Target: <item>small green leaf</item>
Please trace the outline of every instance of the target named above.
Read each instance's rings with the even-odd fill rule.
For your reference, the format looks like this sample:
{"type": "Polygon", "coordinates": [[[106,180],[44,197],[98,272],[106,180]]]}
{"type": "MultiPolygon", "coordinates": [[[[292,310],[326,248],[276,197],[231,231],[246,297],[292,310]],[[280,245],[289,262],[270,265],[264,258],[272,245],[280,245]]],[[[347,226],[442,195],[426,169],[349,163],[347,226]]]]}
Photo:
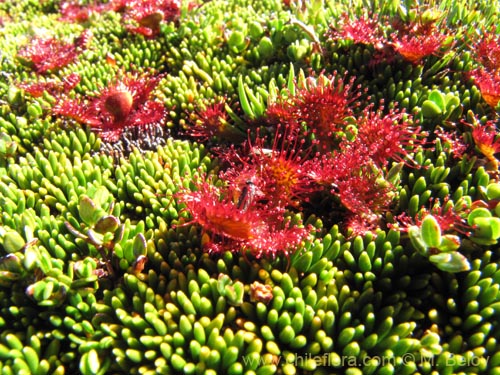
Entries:
{"type": "Polygon", "coordinates": [[[229,37],[228,42],[229,47],[233,50],[236,51],[240,51],[245,48],[246,42],[246,38],[244,33],[240,31],[236,30],[234,31],[233,31],[229,37]]]}
{"type": "Polygon", "coordinates": [[[458,107],[460,104],[460,99],[452,93],[447,93],[445,97],[446,109],[447,112],[451,111],[452,109],[458,107]]]}
{"type": "Polygon", "coordinates": [[[103,245],[104,240],[103,235],[100,234],[91,229],[89,229],[86,234],[87,234],[88,238],[94,246],[99,247],[103,245]]]}
{"type": "Polygon", "coordinates": [[[24,266],[27,270],[31,270],[37,265],[40,255],[36,247],[30,246],[28,246],[25,250],[23,262],[24,266]]]}
{"type": "Polygon", "coordinates": [[[425,100],[422,104],[421,110],[424,117],[429,118],[435,118],[441,115],[443,112],[440,107],[430,100],[425,100]]]}
{"type": "Polygon", "coordinates": [[[430,256],[429,260],[433,263],[440,269],[446,272],[450,272],[454,273],[459,272],[466,271],[470,269],[470,264],[466,257],[459,253],[454,251],[455,252],[445,252],[430,256]]]}
{"type": "Polygon", "coordinates": [[[261,58],[264,59],[270,58],[275,52],[275,51],[272,40],[267,36],[264,36],[259,42],[257,49],[261,58]]]}
{"type": "Polygon", "coordinates": [[[3,240],[3,246],[6,252],[9,253],[13,253],[19,251],[24,247],[26,243],[23,237],[18,233],[14,231],[9,231],[4,235],[3,240]]]}
{"type": "Polygon", "coordinates": [[[6,271],[5,275],[9,275],[12,273],[16,274],[16,275],[24,272],[21,262],[21,261],[17,255],[10,253],[12,254],[8,254],[5,256],[0,258],[0,271],[6,271]]]}
{"type": "Polygon", "coordinates": [[[92,349],[88,352],[83,354],[80,360],[79,369],[83,375],[93,375],[98,373],[100,368],[100,362],[98,354],[95,349],[92,349]]]}
{"type": "Polygon", "coordinates": [[[474,220],[474,228],[475,226],[474,236],[495,240],[500,237],[500,218],[494,217],[476,217],[474,220]]]}
{"type": "Polygon", "coordinates": [[[483,207],[479,207],[470,212],[467,219],[470,226],[474,226],[475,219],[480,217],[483,218],[488,218],[492,216],[491,212],[487,209],[483,207]]]}
{"type": "Polygon", "coordinates": [[[415,249],[416,250],[422,255],[427,256],[428,254],[428,246],[423,239],[421,235],[421,229],[417,226],[411,226],[408,230],[408,234],[410,238],[412,244],[415,249]]]}
{"type": "Polygon", "coordinates": [[[226,286],[231,284],[231,280],[229,276],[225,274],[219,274],[218,280],[217,283],[217,289],[220,295],[225,296],[225,294],[226,286]]]}
{"type": "Polygon", "coordinates": [[[44,274],[47,274],[52,268],[52,259],[49,252],[42,248],[38,250],[40,251],[40,255],[38,265],[44,274]]]}
{"type": "Polygon", "coordinates": [[[434,248],[438,247],[441,243],[441,229],[435,217],[431,215],[427,215],[422,221],[421,232],[422,240],[426,243],[428,247],[432,247],[434,248]]]}
{"type": "Polygon", "coordinates": [[[429,101],[430,100],[440,108],[441,111],[444,111],[445,108],[446,98],[441,92],[437,90],[432,90],[428,97],[429,101]]]}
{"type": "Polygon", "coordinates": [[[257,117],[256,116],[250,103],[245,89],[245,85],[243,81],[243,76],[239,74],[238,79],[238,93],[242,110],[250,119],[254,119],[257,117]]]}
{"type": "Polygon", "coordinates": [[[106,187],[102,186],[99,186],[92,195],[93,200],[97,206],[105,208],[105,206],[108,202],[110,197],[110,194],[106,187]]]}
{"type": "Polygon", "coordinates": [[[79,211],[80,217],[88,226],[92,226],[94,223],[95,212],[97,211],[97,207],[93,200],[88,197],[89,196],[84,195],[80,198],[79,207],[79,211]]]}
{"type": "Polygon", "coordinates": [[[120,242],[123,239],[125,231],[125,225],[123,224],[121,225],[120,225],[114,233],[113,241],[115,244],[120,242]]]}
{"type": "Polygon", "coordinates": [[[229,303],[234,306],[240,306],[243,304],[244,290],[244,285],[243,283],[238,281],[239,282],[235,282],[232,288],[233,288],[234,295],[229,299],[228,300],[229,303]]]}
{"type": "Polygon", "coordinates": [[[459,237],[455,235],[448,234],[446,234],[442,236],[442,240],[440,246],[439,245],[439,250],[443,252],[455,251],[456,250],[460,247],[461,243],[460,237],[459,237]]]}
{"type": "Polygon", "coordinates": [[[118,228],[120,224],[120,223],[119,219],[111,215],[107,215],[100,218],[95,225],[94,228],[96,232],[103,234],[107,232],[115,232],[118,228]]]}
{"type": "Polygon", "coordinates": [[[146,240],[143,234],[139,232],[136,236],[133,243],[133,251],[134,255],[136,258],[140,256],[142,256],[146,254],[147,245],[146,240]]]}
{"type": "Polygon", "coordinates": [[[388,172],[386,176],[386,180],[392,184],[395,185],[398,183],[401,177],[401,172],[404,166],[404,162],[399,162],[401,163],[394,163],[390,170],[388,172]]]}
{"type": "Polygon", "coordinates": [[[313,256],[311,252],[309,251],[300,256],[293,264],[298,272],[307,272],[307,271],[311,265],[313,256]]]}
{"type": "Polygon", "coordinates": [[[500,198],[500,183],[492,183],[488,185],[486,189],[486,195],[489,200],[498,199],[500,198]]]}

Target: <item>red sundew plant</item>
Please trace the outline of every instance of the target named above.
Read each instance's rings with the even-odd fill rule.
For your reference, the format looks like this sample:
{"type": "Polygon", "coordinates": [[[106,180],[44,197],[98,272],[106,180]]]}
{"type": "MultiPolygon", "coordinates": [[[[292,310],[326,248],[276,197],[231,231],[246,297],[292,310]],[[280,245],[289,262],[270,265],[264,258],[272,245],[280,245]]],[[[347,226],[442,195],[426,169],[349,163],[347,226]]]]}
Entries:
{"type": "Polygon", "coordinates": [[[190,113],[189,124],[189,127],[183,132],[201,142],[210,141],[217,141],[221,142],[228,141],[232,143],[244,140],[244,133],[238,129],[232,124],[228,113],[225,108],[226,104],[225,99],[222,99],[215,103],[206,105],[202,103],[194,112],[190,113]]]}
{"type": "Polygon", "coordinates": [[[465,142],[461,134],[457,132],[453,132],[445,131],[442,129],[435,129],[434,133],[438,139],[439,138],[445,149],[449,150],[454,158],[458,159],[463,157],[468,148],[468,146],[465,142]]]}
{"type": "Polygon", "coordinates": [[[343,148],[330,154],[326,154],[316,161],[312,162],[306,162],[306,167],[315,182],[329,190],[346,212],[342,215],[345,226],[350,228],[355,235],[364,233],[375,228],[385,212],[387,212],[394,198],[395,192],[393,186],[383,178],[381,170],[375,166],[369,157],[366,146],[360,145],[355,147],[351,144],[346,144],[343,148]]]}
{"type": "Polygon", "coordinates": [[[108,7],[105,5],[96,5],[98,4],[90,5],[83,5],[76,1],[66,1],[60,4],[60,9],[61,17],[59,18],[61,21],[72,22],[84,23],[88,21],[92,13],[107,10],[108,7]]]}
{"type": "Polygon", "coordinates": [[[411,153],[413,152],[425,142],[426,132],[423,132],[419,126],[415,127],[410,125],[411,117],[403,111],[398,112],[392,108],[387,114],[383,114],[382,109],[375,110],[370,106],[364,110],[362,115],[357,122],[357,137],[353,142],[356,148],[362,145],[366,148],[369,158],[376,164],[381,167],[387,165],[390,160],[401,161],[408,162],[411,153]]]}
{"type": "Polygon", "coordinates": [[[500,150],[500,138],[497,137],[498,133],[495,128],[494,124],[490,123],[484,125],[476,124],[472,132],[472,136],[474,141],[477,148],[493,165],[496,169],[498,166],[498,160],[495,156],[500,150]]]}
{"type": "Polygon", "coordinates": [[[444,33],[440,33],[436,24],[439,18],[433,14],[439,14],[440,13],[429,10],[422,14],[418,21],[407,24],[396,21],[391,24],[396,31],[390,35],[389,39],[385,37],[382,27],[382,20],[376,14],[368,18],[362,16],[356,19],[349,19],[349,15],[345,14],[339,30],[333,27],[328,31],[326,36],[335,39],[351,40],[355,43],[371,45],[375,46],[375,52],[371,65],[375,65],[383,61],[390,62],[394,60],[394,52],[398,53],[406,60],[414,64],[420,63],[423,58],[437,53],[445,44],[445,42],[449,35],[444,33]]]}
{"type": "Polygon", "coordinates": [[[344,78],[339,78],[335,72],[332,76],[321,75],[315,79],[310,79],[301,87],[296,84],[296,94],[287,98],[282,98],[268,107],[266,114],[269,122],[277,124],[281,124],[298,128],[304,124],[308,133],[312,133],[318,142],[318,146],[325,151],[334,149],[338,142],[335,133],[342,132],[347,124],[347,119],[353,115],[353,109],[357,106],[356,101],[362,93],[353,91],[355,76],[346,83],[344,78]]]}
{"type": "Polygon", "coordinates": [[[470,234],[471,227],[467,223],[466,219],[464,218],[470,210],[469,208],[465,207],[456,209],[453,204],[448,204],[450,198],[446,198],[442,204],[438,199],[434,201],[431,208],[429,209],[422,208],[416,216],[414,221],[417,226],[421,226],[423,218],[429,214],[430,214],[435,218],[442,232],[457,232],[466,235],[470,234]]]}
{"type": "Polygon", "coordinates": [[[449,48],[451,44],[448,40],[450,35],[442,23],[444,19],[443,15],[440,11],[433,9],[429,9],[425,10],[417,9],[418,15],[416,20],[407,23],[396,20],[392,21],[392,26],[395,31],[390,36],[390,40],[387,41],[386,48],[382,53],[389,57],[387,61],[394,59],[388,49],[392,50],[399,54],[405,60],[416,65],[421,63],[424,58],[432,55],[436,55],[445,48],[449,48]]]}
{"type": "Polygon", "coordinates": [[[138,127],[146,125],[161,123],[167,114],[163,104],[150,99],[151,94],[157,85],[162,76],[153,76],[146,74],[140,76],[136,74],[124,77],[104,89],[93,98],[81,101],[69,99],[60,101],[53,109],[54,114],[74,119],[78,122],[89,126],[100,133],[103,140],[112,143],[118,141],[124,129],[128,127],[138,127]]]}
{"type": "Polygon", "coordinates": [[[54,96],[60,94],[65,94],[72,90],[80,81],[80,75],[76,73],[72,73],[61,81],[51,80],[40,82],[33,83],[27,82],[18,83],[18,87],[24,90],[34,97],[41,97],[45,91],[46,92],[54,96]]]}
{"type": "Polygon", "coordinates": [[[192,217],[191,223],[198,223],[203,229],[211,234],[238,241],[248,241],[261,235],[266,226],[265,222],[261,216],[261,212],[251,209],[241,209],[233,202],[232,197],[226,197],[220,198],[222,193],[219,188],[209,184],[209,182],[205,181],[197,184],[196,189],[198,190],[180,193],[177,197],[178,201],[185,204],[192,217]]]}
{"type": "Polygon", "coordinates": [[[239,204],[234,202],[230,190],[222,191],[208,182],[204,181],[197,184],[195,191],[184,191],[177,194],[177,201],[186,205],[186,209],[192,215],[192,220],[182,225],[197,224],[201,226],[204,233],[208,234],[210,239],[205,241],[204,246],[205,250],[211,252],[222,252],[227,251],[248,253],[258,259],[263,256],[273,257],[279,254],[288,255],[290,251],[309,235],[310,227],[301,228],[297,226],[287,224],[283,215],[276,215],[276,211],[271,213],[267,210],[262,209],[251,203],[244,207],[239,207],[239,204]]]}
{"type": "Polygon", "coordinates": [[[161,0],[157,1],[151,0],[125,0],[120,3],[124,10],[124,19],[127,23],[126,27],[131,32],[141,34],[147,37],[156,37],[160,32],[160,26],[161,22],[168,22],[177,20],[180,15],[180,2],[177,0],[161,0]]]}
{"type": "Polygon", "coordinates": [[[297,131],[288,126],[278,126],[276,130],[271,148],[266,148],[265,144],[266,138],[258,135],[253,142],[248,141],[249,147],[247,155],[238,157],[242,165],[233,165],[232,169],[226,172],[226,177],[237,187],[249,181],[254,185],[255,189],[267,204],[272,207],[298,207],[301,201],[307,200],[309,195],[316,189],[312,180],[309,176],[309,172],[304,167],[304,161],[309,159],[311,152],[311,148],[304,149],[305,139],[299,139],[297,131]]]}
{"type": "Polygon", "coordinates": [[[17,56],[21,59],[32,65],[34,70],[38,73],[45,73],[51,71],[55,71],[75,61],[77,57],[89,43],[92,34],[89,30],[85,30],[73,43],[65,43],[54,38],[35,38],[31,40],[29,44],[23,47],[18,51],[17,56]]]}
{"type": "Polygon", "coordinates": [[[342,22],[338,30],[331,25],[330,29],[327,33],[327,37],[337,40],[351,40],[355,43],[365,44],[377,46],[380,43],[385,43],[386,41],[380,28],[380,21],[377,15],[372,15],[369,19],[362,16],[356,19],[350,19],[348,14],[344,14],[342,22]]]}
{"type": "Polygon", "coordinates": [[[356,222],[356,228],[350,228],[356,230],[357,234],[363,234],[379,225],[379,222],[383,213],[387,212],[394,198],[394,187],[382,178],[381,174],[377,174],[370,166],[366,165],[354,170],[349,178],[340,179],[336,182],[337,190],[336,194],[343,206],[350,211],[351,215],[347,215],[350,222],[356,222]]]}
{"type": "Polygon", "coordinates": [[[443,46],[448,36],[437,31],[433,30],[427,34],[407,35],[395,36],[394,40],[391,44],[395,50],[397,52],[406,60],[414,64],[418,64],[425,57],[436,54],[443,46]]]}
{"type": "Polygon", "coordinates": [[[495,73],[500,74],[500,35],[497,35],[494,30],[494,27],[492,27],[492,31],[484,33],[480,41],[473,45],[474,58],[486,69],[491,72],[495,73]]]}
{"type": "Polygon", "coordinates": [[[485,102],[489,105],[494,108],[497,106],[500,101],[500,74],[492,73],[489,72],[484,69],[476,69],[470,72],[469,71],[469,76],[474,79],[474,83],[479,87],[481,94],[485,102]]]}

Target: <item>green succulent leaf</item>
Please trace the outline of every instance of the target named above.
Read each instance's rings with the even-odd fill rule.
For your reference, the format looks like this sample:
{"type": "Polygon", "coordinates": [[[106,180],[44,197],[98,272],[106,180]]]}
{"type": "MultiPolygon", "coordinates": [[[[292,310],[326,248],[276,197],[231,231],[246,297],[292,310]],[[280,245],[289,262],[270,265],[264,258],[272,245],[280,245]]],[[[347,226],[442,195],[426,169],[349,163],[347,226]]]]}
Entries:
{"type": "Polygon", "coordinates": [[[95,191],[92,195],[92,199],[98,207],[100,207],[105,208],[107,203],[109,203],[111,196],[111,195],[107,188],[101,185],[95,191]]]}
{"type": "Polygon", "coordinates": [[[17,255],[11,253],[1,258],[0,259],[0,280],[4,280],[9,281],[17,280],[23,277],[25,273],[23,266],[20,259],[17,255]]]}
{"type": "Polygon", "coordinates": [[[120,223],[119,219],[114,216],[110,215],[108,215],[100,218],[96,223],[94,227],[94,230],[99,233],[103,234],[107,232],[115,232],[118,228],[120,224],[120,223]]]}
{"type": "Polygon", "coordinates": [[[491,212],[487,209],[483,207],[479,207],[470,212],[467,219],[470,226],[474,226],[477,218],[488,218],[492,216],[491,212]]]}
{"type": "Polygon", "coordinates": [[[500,199],[500,183],[492,183],[488,185],[486,189],[486,195],[489,200],[498,199],[500,199]]]}
{"type": "Polygon", "coordinates": [[[23,263],[25,268],[28,270],[33,270],[37,265],[39,263],[38,260],[41,256],[39,252],[36,247],[32,246],[29,246],[25,248],[23,263]]]}
{"type": "Polygon", "coordinates": [[[417,226],[411,226],[408,230],[408,234],[412,244],[415,250],[416,250],[422,255],[426,256],[428,255],[429,247],[426,243],[422,237],[421,230],[422,229],[417,226]]]}
{"type": "Polygon", "coordinates": [[[80,360],[79,368],[83,375],[91,375],[99,373],[100,368],[101,366],[99,357],[97,351],[94,349],[92,349],[87,352],[83,354],[80,360]]]}
{"type": "Polygon", "coordinates": [[[423,240],[428,247],[436,248],[440,246],[442,240],[441,229],[438,222],[435,217],[431,215],[427,215],[422,221],[421,230],[421,235],[423,240]]]}
{"type": "Polygon", "coordinates": [[[474,237],[478,237],[487,239],[496,240],[500,237],[500,218],[496,217],[476,217],[473,222],[475,230],[474,231],[474,237]]]}
{"type": "Polygon", "coordinates": [[[425,100],[422,104],[421,110],[424,117],[429,118],[435,118],[439,116],[443,113],[442,109],[434,102],[430,100],[425,100]]]}
{"type": "Polygon", "coordinates": [[[226,286],[230,285],[232,281],[230,277],[228,275],[224,274],[220,274],[218,278],[217,285],[217,289],[220,295],[224,296],[225,294],[226,286]]]}
{"type": "Polygon", "coordinates": [[[142,255],[142,256],[146,255],[147,245],[146,239],[142,233],[138,233],[134,239],[133,246],[133,251],[134,255],[136,258],[142,255]]]}
{"type": "Polygon", "coordinates": [[[404,165],[403,161],[399,163],[395,163],[388,172],[386,176],[386,180],[390,183],[394,185],[398,183],[401,177],[401,172],[403,169],[404,165]]]}
{"type": "Polygon", "coordinates": [[[94,225],[95,216],[98,209],[96,204],[89,196],[84,195],[80,198],[79,207],[79,211],[80,217],[86,225],[90,226],[94,225]]]}
{"type": "Polygon", "coordinates": [[[447,93],[445,96],[446,110],[447,112],[451,112],[452,110],[460,105],[460,100],[455,94],[451,93],[447,93]]]}
{"type": "Polygon", "coordinates": [[[446,96],[444,96],[441,92],[437,90],[432,90],[428,97],[428,98],[439,107],[442,111],[445,109],[446,105],[446,96]]]}
{"type": "Polygon", "coordinates": [[[467,258],[458,252],[454,251],[450,252],[445,252],[429,256],[429,260],[433,263],[440,269],[446,272],[455,273],[470,270],[471,266],[467,258]]]}
{"type": "Polygon", "coordinates": [[[456,235],[446,234],[442,236],[442,240],[440,245],[439,246],[439,250],[443,252],[455,251],[459,248],[461,244],[461,240],[459,236],[456,235]]]}
{"type": "Polygon", "coordinates": [[[3,246],[4,248],[7,253],[13,253],[22,250],[26,243],[23,237],[18,233],[14,231],[8,231],[3,237],[3,246]]]}
{"type": "Polygon", "coordinates": [[[87,234],[87,236],[90,241],[94,246],[98,247],[102,246],[105,241],[105,239],[103,235],[91,229],[90,229],[86,232],[87,234]]]}

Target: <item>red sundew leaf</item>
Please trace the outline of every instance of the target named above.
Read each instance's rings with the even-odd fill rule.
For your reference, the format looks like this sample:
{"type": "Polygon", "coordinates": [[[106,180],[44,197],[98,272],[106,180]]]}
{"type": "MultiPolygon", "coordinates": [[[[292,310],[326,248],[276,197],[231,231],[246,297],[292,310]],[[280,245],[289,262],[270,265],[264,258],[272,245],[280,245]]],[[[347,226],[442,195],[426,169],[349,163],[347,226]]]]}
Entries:
{"type": "Polygon", "coordinates": [[[485,102],[489,105],[494,108],[497,106],[500,101],[500,73],[491,73],[484,69],[476,69],[468,73],[469,77],[473,78],[475,84],[479,87],[482,96],[485,102]]]}
{"type": "Polygon", "coordinates": [[[139,108],[130,115],[127,121],[127,126],[139,126],[157,123],[160,123],[164,119],[166,115],[166,111],[164,105],[158,102],[149,101],[145,102],[143,106],[139,108]]]}
{"type": "Polygon", "coordinates": [[[434,132],[441,141],[445,149],[449,149],[454,158],[458,159],[463,157],[468,147],[463,138],[462,134],[458,132],[454,132],[444,131],[441,129],[436,129],[434,132]]]}
{"type": "Polygon", "coordinates": [[[126,26],[127,30],[132,33],[140,34],[146,37],[152,37],[158,34],[159,32],[159,25],[157,29],[154,29],[140,26],[136,27],[128,25],[126,26]]]}
{"type": "Polygon", "coordinates": [[[79,101],[70,99],[62,100],[53,108],[53,113],[59,115],[73,119],[92,128],[101,133],[104,141],[109,142],[116,142],[125,128],[161,123],[166,115],[166,110],[162,104],[149,99],[152,91],[162,76],[153,77],[145,74],[127,76],[103,89],[96,97],[79,101]]]}
{"type": "Polygon", "coordinates": [[[83,103],[79,101],[71,99],[67,99],[58,103],[53,107],[52,112],[57,115],[70,118],[80,123],[86,124],[92,126],[99,126],[101,123],[101,121],[96,114],[92,110],[88,103],[83,103]]]}
{"type": "Polygon", "coordinates": [[[21,48],[18,52],[17,57],[32,65],[35,71],[39,73],[45,73],[49,71],[57,70],[75,61],[78,55],[88,42],[91,35],[90,31],[86,31],[78,38],[76,38],[74,43],[65,43],[54,38],[35,38],[31,40],[29,44],[21,48]]]}
{"type": "Polygon", "coordinates": [[[453,205],[449,204],[448,199],[445,199],[443,203],[438,200],[433,201],[431,208],[422,208],[414,219],[406,221],[406,226],[408,227],[414,224],[420,227],[424,218],[428,215],[432,215],[437,221],[442,232],[458,232],[467,235],[471,229],[464,218],[470,211],[469,207],[458,208],[453,205]]]}
{"type": "Polygon", "coordinates": [[[358,147],[349,144],[344,146],[342,150],[335,151],[331,154],[324,155],[317,161],[313,163],[305,163],[310,175],[319,185],[323,186],[331,192],[345,212],[343,216],[346,225],[357,234],[363,234],[376,226],[384,213],[388,211],[394,198],[396,187],[383,179],[382,172],[374,165],[366,148],[362,146],[358,147]]]}
{"type": "Polygon", "coordinates": [[[358,105],[356,101],[362,93],[353,90],[355,76],[346,82],[344,77],[340,77],[335,73],[330,76],[321,75],[316,79],[311,79],[306,87],[300,87],[296,85],[296,94],[285,98],[278,98],[277,102],[269,105],[266,114],[268,123],[289,126],[293,129],[300,128],[303,123],[306,127],[304,137],[306,137],[312,133],[323,151],[331,151],[336,147],[338,140],[335,136],[337,132],[342,132],[347,124],[346,119],[353,115],[353,109],[358,105]]]}
{"type": "Polygon", "coordinates": [[[108,6],[105,4],[95,4],[83,5],[75,1],[64,1],[60,6],[60,11],[61,15],[59,20],[67,22],[75,22],[82,23],[87,22],[93,13],[98,13],[107,10],[108,6]]]}
{"type": "Polygon", "coordinates": [[[265,223],[258,212],[251,210],[240,210],[229,198],[220,199],[221,191],[207,182],[198,183],[197,191],[191,192],[184,192],[176,196],[179,202],[186,204],[188,210],[193,218],[193,222],[202,226],[205,231],[214,234],[231,239],[241,241],[247,241],[258,236],[261,231],[265,227],[265,223]]]}
{"type": "Polygon", "coordinates": [[[176,21],[180,15],[180,2],[177,0],[162,0],[158,1],[150,0],[130,0],[128,1],[123,1],[118,4],[124,13],[124,20],[129,24],[125,25],[130,32],[142,34],[147,37],[153,37],[159,34],[161,22],[167,22],[176,21]]]}
{"type": "Polygon", "coordinates": [[[500,138],[498,138],[498,133],[495,129],[495,125],[493,123],[489,123],[485,125],[476,125],[472,131],[472,136],[476,146],[479,151],[491,161],[498,162],[495,156],[500,150],[500,138]]]}
{"type": "Polygon", "coordinates": [[[223,175],[229,180],[229,184],[237,191],[251,181],[256,199],[270,206],[282,208],[289,207],[298,207],[317,188],[304,165],[304,161],[314,157],[311,152],[311,147],[304,146],[305,142],[291,126],[277,126],[270,149],[265,147],[266,138],[257,134],[255,141],[248,141],[247,146],[241,153],[236,155],[239,164],[233,163],[232,167],[223,175]]]}
{"type": "Polygon", "coordinates": [[[348,14],[344,14],[343,19],[338,30],[330,26],[330,30],[327,34],[330,38],[338,40],[351,40],[355,43],[377,45],[380,43],[385,43],[385,39],[381,30],[379,17],[376,15],[372,15],[368,17],[361,16],[356,19],[350,19],[348,14]]]}
{"type": "Polygon", "coordinates": [[[192,218],[191,222],[200,225],[205,233],[209,233],[211,239],[204,241],[205,249],[211,252],[219,252],[227,250],[251,255],[256,258],[264,257],[273,257],[279,254],[287,255],[303,240],[309,235],[310,228],[300,228],[296,226],[285,224],[283,215],[278,216],[275,211],[262,209],[256,206],[241,208],[233,201],[229,190],[222,190],[211,185],[206,181],[197,183],[197,191],[185,191],[178,193],[176,197],[179,203],[184,203],[192,218]]]}
{"type": "Polygon", "coordinates": [[[17,85],[34,97],[41,97],[45,91],[46,92],[53,96],[59,94],[67,93],[73,89],[80,81],[80,77],[78,73],[73,73],[63,79],[63,81],[49,80],[42,82],[22,82],[17,85]]]}
{"type": "Polygon", "coordinates": [[[374,111],[372,107],[369,107],[364,110],[362,116],[357,120],[358,130],[357,137],[353,143],[355,148],[361,147],[367,151],[369,158],[379,166],[386,166],[390,160],[409,162],[407,161],[409,154],[416,151],[425,141],[427,133],[422,131],[420,127],[414,127],[410,125],[411,117],[403,111],[390,110],[387,114],[383,115],[381,110],[374,111]]]}
{"type": "Polygon", "coordinates": [[[226,108],[226,98],[220,98],[218,102],[207,104],[200,103],[194,111],[189,113],[188,126],[184,131],[185,134],[199,141],[204,142],[214,141],[221,143],[226,143],[228,142],[232,144],[239,143],[245,140],[246,134],[231,123],[231,120],[226,108]]]}
{"type": "Polygon", "coordinates": [[[500,71],[500,36],[495,31],[495,27],[493,26],[490,32],[483,33],[482,38],[477,42],[473,46],[473,58],[477,61],[484,66],[484,68],[491,72],[500,71]]]}
{"type": "Polygon", "coordinates": [[[406,60],[414,64],[419,63],[423,58],[437,53],[444,43],[448,36],[444,34],[433,33],[429,35],[405,35],[396,38],[396,39],[392,44],[396,52],[397,52],[406,60]]]}
{"type": "Polygon", "coordinates": [[[273,258],[280,254],[287,256],[297,248],[298,245],[308,237],[312,229],[312,226],[302,227],[294,225],[278,228],[274,228],[270,230],[262,236],[251,240],[245,245],[247,245],[252,256],[256,257],[257,259],[262,257],[273,258]]]}

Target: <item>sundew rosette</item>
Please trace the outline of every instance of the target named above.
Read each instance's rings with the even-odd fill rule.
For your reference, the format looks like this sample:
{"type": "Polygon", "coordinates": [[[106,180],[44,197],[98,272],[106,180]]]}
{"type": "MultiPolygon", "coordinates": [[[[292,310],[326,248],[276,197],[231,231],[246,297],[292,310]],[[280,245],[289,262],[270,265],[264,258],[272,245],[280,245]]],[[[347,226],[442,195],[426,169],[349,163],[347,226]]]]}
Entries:
{"type": "Polygon", "coordinates": [[[183,191],[177,194],[176,198],[179,203],[184,203],[188,212],[192,215],[192,220],[185,224],[199,224],[205,233],[203,247],[211,253],[221,253],[227,250],[235,252],[240,252],[245,256],[249,255],[258,259],[263,256],[272,257],[281,254],[287,255],[295,248],[309,235],[311,228],[295,225],[286,220],[282,208],[262,207],[252,201],[244,205],[233,200],[231,191],[225,191],[212,185],[208,181],[197,182],[195,191],[183,191]]]}
{"type": "Polygon", "coordinates": [[[75,120],[80,123],[87,125],[92,129],[99,133],[104,142],[111,143],[117,142],[125,130],[132,128],[147,129],[147,125],[157,125],[162,126],[166,115],[166,111],[163,104],[150,98],[158,83],[162,79],[162,75],[130,73],[116,80],[96,94],[79,100],[75,99],[61,98],[51,111],[57,115],[75,120]]]}

